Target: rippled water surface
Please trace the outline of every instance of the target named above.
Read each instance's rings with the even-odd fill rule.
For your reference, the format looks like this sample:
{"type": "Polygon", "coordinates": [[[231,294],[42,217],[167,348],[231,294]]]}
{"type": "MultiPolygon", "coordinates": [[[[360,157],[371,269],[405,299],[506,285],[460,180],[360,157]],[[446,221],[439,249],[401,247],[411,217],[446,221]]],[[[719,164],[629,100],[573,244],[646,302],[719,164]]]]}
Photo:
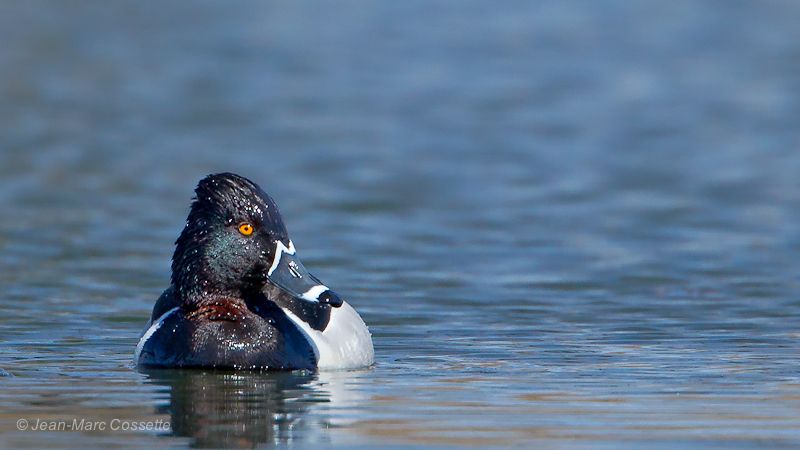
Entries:
{"type": "Polygon", "coordinates": [[[792,1],[586,1],[568,2],[198,2],[165,5],[146,2],[4,2],[0,7],[0,430],[0,447],[265,446],[276,444],[365,446],[535,446],[549,448],[768,448],[800,446],[800,16],[800,3],[792,1]],[[167,286],[173,242],[183,225],[194,185],[205,173],[234,170],[257,181],[276,199],[307,267],[356,306],[373,332],[377,361],[373,368],[356,372],[267,374],[161,371],[141,374],[130,365],[137,338],[157,296],[167,286]],[[167,430],[20,431],[17,420],[169,421],[167,430]]]}

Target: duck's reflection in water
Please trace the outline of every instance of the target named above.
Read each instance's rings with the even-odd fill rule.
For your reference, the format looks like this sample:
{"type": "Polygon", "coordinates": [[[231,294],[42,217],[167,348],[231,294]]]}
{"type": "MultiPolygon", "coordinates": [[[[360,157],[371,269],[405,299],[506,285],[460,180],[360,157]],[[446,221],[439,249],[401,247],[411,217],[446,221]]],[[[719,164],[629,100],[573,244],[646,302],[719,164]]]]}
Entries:
{"type": "Polygon", "coordinates": [[[191,438],[191,445],[199,447],[254,447],[260,444],[283,444],[299,441],[325,443],[327,438],[320,431],[328,426],[324,413],[309,418],[309,413],[317,406],[332,401],[327,383],[320,383],[316,374],[304,372],[278,372],[274,373],[209,371],[203,370],[153,370],[145,372],[149,382],[168,387],[169,403],[158,407],[158,413],[170,415],[172,435],[191,438]]]}

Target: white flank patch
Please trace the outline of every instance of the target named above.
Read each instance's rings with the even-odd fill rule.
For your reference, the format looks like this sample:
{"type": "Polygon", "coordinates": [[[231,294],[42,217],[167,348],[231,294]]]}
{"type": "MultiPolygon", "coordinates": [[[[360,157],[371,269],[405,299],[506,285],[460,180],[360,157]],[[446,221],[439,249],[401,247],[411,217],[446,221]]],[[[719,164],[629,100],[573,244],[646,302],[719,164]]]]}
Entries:
{"type": "Polygon", "coordinates": [[[275,256],[272,264],[268,272],[268,276],[271,276],[273,272],[279,264],[283,253],[286,253],[293,256],[296,252],[293,242],[290,239],[288,248],[281,241],[277,241],[276,245],[275,256]]]}
{"type": "Polygon", "coordinates": [[[317,302],[319,295],[329,289],[326,285],[316,285],[308,290],[308,291],[301,295],[301,297],[307,300],[317,302]]]}
{"type": "Polygon", "coordinates": [[[134,362],[138,364],[138,361],[144,346],[146,343],[152,336],[161,326],[168,316],[174,312],[179,309],[179,307],[175,307],[160,316],[146,331],[142,336],[139,341],[136,348],[134,356],[134,362]]]}
{"type": "Polygon", "coordinates": [[[345,301],[340,308],[331,308],[331,316],[327,328],[322,332],[313,329],[305,322],[284,307],[283,310],[286,314],[298,327],[310,342],[318,361],[318,369],[352,369],[370,366],[374,361],[374,350],[370,332],[358,313],[345,301]]]}

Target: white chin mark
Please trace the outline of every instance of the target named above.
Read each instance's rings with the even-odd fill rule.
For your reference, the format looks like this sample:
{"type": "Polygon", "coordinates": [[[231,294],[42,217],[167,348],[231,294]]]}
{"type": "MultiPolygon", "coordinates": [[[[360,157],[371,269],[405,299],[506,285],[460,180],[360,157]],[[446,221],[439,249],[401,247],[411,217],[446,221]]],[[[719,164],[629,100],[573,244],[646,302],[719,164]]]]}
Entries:
{"type": "Polygon", "coordinates": [[[326,285],[316,285],[304,293],[301,297],[306,300],[315,302],[319,302],[318,296],[329,289],[326,285]]]}

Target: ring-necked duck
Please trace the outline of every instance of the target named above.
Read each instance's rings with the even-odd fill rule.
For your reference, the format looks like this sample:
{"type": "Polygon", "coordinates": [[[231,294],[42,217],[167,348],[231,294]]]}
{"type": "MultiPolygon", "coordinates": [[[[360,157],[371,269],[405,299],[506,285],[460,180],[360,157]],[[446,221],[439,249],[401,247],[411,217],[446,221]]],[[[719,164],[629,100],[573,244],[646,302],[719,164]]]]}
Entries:
{"type": "Polygon", "coordinates": [[[306,270],[298,258],[274,201],[258,186],[246,178],[230,173],[209,175],[199,182],[185,227],[177,240],[172,262],[171,284],[159,298],[135,352],[136,364],[147,367],[208,367],[287,370],[323,368],[334,369],[365,367],[373,363],[374,355],[371,336],[364,322],[352,307],[306,270]]]}

